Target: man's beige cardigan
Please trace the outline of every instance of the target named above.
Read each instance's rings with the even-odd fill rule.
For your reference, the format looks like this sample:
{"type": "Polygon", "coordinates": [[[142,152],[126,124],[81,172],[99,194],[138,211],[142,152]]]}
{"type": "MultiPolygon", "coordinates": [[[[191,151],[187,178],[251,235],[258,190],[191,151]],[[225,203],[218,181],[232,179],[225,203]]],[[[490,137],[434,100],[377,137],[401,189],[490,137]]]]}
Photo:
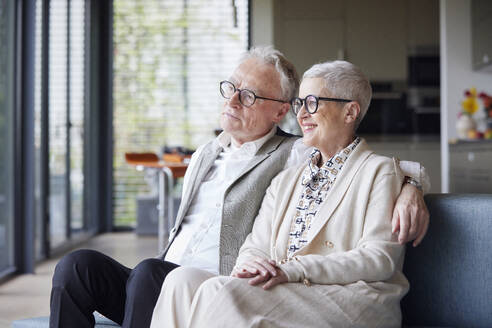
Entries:
{"type": "Polygon", "coordinates": [[[266,194],[251,233],[240,250],[237,265],[254,256],[275,259],[288,277],[290,283],[279,285],[267,292],[258,287],[249,287],[244,279],[232,279],[224,276],[224,286],[214,297],[212,305],[205,311],[206,315],[195,322],[217,324],[225,327],[229,324],[239,327],[346,327],[400,327],[401,317],[399,302],[408,289],[408,283],[401,272],[404,254],[404,248],[391,233],[391,218],[395,201],[400,192],[403,178],[397,163],[391,159],[374,154],[363,140],[350,156],[317,213],[309,233],[309,243],[295,253],[294,259],[286,261],[288,237],[297,202],[302,191],[301,179],[304,166],[283,171],[273,181],[266,194]]]}

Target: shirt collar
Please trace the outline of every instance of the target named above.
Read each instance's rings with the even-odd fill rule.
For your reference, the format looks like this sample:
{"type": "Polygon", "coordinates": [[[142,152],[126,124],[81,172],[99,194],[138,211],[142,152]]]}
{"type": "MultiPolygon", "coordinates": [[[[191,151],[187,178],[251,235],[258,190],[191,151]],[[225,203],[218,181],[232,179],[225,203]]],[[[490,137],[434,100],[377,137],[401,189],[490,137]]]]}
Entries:
{"type": "Polygon", "coordinates": [[[265,142],[275,135],[277,128],[275,124],[270,131],[264,136],[252,141],[243,143],[240,147],[234,146],[231,141],[231,135],[224,131],[216,138],[220,146],[227,152],[243,151],[247,154],[252,156],[256,154],[259,149],[263,146],[265,142]]]}
{"type": "Polygon", "coordinates": [[[324,175],[326,175],[333,165],[333,159],[338,157],[347,158],[350,154],[361,141],[360,137],[356,136],[355,140],[349,145],[335,154],[334,156],[329,159],[319,168],[317,165],[322,158],[321,153],[318,149],[314,148],[310,156],[309,165],[311,176],[316,175],[318,172],[324,175]]]}

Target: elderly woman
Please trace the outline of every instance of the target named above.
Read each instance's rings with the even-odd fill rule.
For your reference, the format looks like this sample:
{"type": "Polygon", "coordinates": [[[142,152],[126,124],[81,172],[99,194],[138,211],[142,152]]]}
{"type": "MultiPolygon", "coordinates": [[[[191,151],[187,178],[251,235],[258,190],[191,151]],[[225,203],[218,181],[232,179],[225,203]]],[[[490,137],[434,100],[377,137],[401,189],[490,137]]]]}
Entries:
{"type": "Polygon", "coordinates": [[[393,160],[373,153],[364,140],[356,136],[355,132],[368,108],[371,97],[371,88],[367,79],[357,67],[345,61],[335,61],[315,65],[304,74],[298,98],[292,99],[292,107],[303,130],[305,144],[315,147],[308,164],[281,172],[273,181],[267,192],[252,231],[243,245],[231,276],[212,277],[211,273],[191,268],[178,268],[167,277],[158,303],[154,311],[152,327],[396,327],[401,325],[400,300],[408,289],[408,283],[401,271],[405,249],[391,232],[391,219],[393,207],[402,185],[403,177],[393,160]],[[204,282],[197,288],[197,282],[204,282]]]}

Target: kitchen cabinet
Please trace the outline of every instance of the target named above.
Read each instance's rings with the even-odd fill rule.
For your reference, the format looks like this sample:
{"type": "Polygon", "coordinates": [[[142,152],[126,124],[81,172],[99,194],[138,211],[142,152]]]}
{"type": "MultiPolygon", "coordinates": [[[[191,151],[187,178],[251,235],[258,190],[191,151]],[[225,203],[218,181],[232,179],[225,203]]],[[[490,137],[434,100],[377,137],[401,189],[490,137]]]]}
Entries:
{"type": "MultiPolygon", "coordinates": [[[[314,63],[330,60],[341,59],[348,60],[361,68],[371,81],[407,81],[407,62],[410,49],[429,46],[439,48],[439,1],[435,0],[309,0],[298,1],[286,0],[274,0],[271,7],[271,22],[273,33],[273,44],[291,60],[301,74],[314,63]]],[[[265,40],[263,27],[258,20],[252,27],[252,45],[258,45],[265,40]]],[[[265,8],[267,0],[252,0],[253,13],[265,8]]],[[[260,17],[267,17],[262,11],[260,17]]]]}
{"type": "Polygon", "coordinates": [[[472,52],[473,68],[476,70],[484,71],[492,73],[492,1],[488,0],[472,0],[471,8],[472,36],[472,52]]]}
{"type": "Polygon", "coordinates": [[[492,140],[483,140],[479,141],[460,141],[449,146],[450,154],[450,192],[455,193],[492,193],[492,140]]]}

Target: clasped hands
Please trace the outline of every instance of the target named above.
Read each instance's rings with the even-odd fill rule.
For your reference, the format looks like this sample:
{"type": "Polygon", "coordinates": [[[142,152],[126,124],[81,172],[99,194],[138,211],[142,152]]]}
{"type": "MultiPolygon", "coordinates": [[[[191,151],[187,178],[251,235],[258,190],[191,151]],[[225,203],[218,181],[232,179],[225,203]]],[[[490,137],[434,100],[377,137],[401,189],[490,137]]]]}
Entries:
{"type": "Polygon", "coordinates": [[[288,282],[288,279],[285,273],[279,268],[274,260],[270,260],[259,257],[255,257],[246,261],[232,270],[231,276],[239,278],[251,278],[248,283],[254,286],[264,283],[262,287],[265,290],[269,289],[279,284],[288,282]]]}

